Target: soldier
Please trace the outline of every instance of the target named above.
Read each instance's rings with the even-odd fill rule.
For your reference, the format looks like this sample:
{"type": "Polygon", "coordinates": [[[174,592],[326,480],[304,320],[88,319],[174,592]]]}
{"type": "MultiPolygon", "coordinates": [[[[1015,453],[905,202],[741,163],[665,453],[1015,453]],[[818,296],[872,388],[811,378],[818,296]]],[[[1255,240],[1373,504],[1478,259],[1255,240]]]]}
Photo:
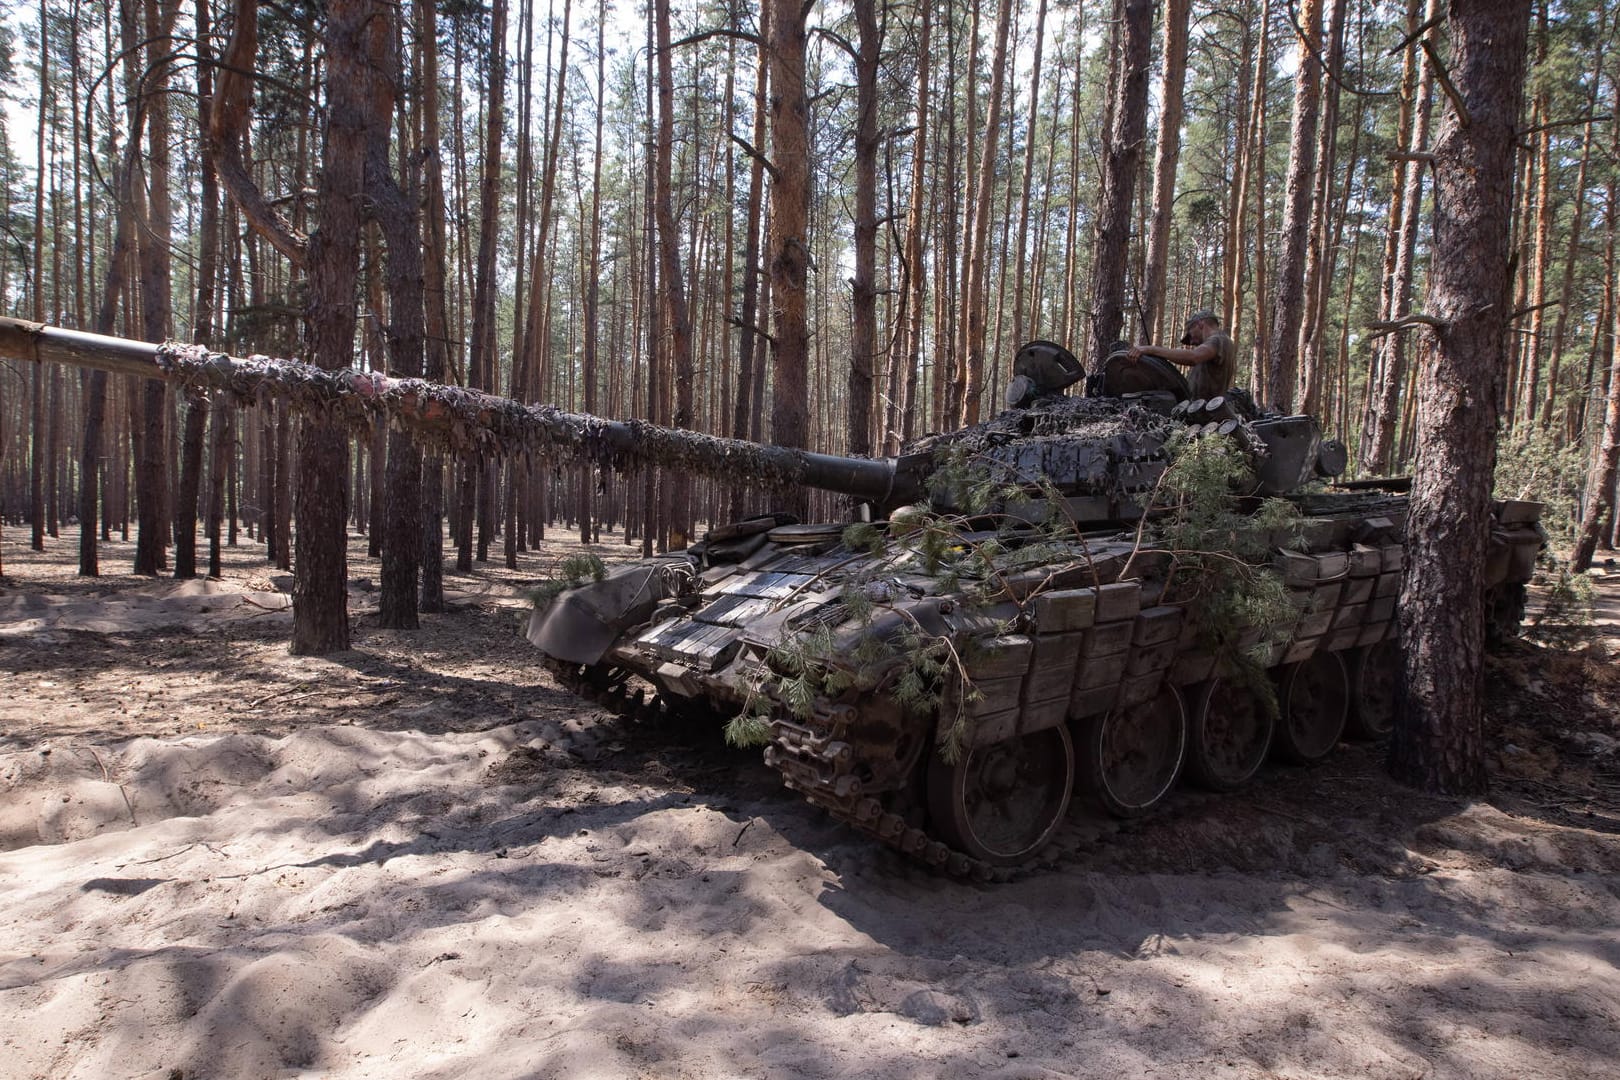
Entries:
{"type": "Polygon", "coordinates": [[[1157,357],[1188,368],[1187,381],[1192,397],[1207,399],[1224,394],[1231,383],[1236,369],[1237,349],[1234,341],[1220,330],[1220,317],[1211,310],[1203,309],[1190,316],[1185,326],[1185,333],[1180,342],[1183,348],[1152,345],[1133,346],[1127,354],[1133,361],[1144,355],[1157,357]]]}

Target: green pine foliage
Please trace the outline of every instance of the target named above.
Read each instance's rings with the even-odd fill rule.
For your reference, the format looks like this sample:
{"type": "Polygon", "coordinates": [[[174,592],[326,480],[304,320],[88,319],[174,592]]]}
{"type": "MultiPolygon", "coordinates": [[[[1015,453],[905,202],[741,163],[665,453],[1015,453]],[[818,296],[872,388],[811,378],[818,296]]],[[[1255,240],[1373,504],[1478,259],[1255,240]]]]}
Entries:
{"type": "Polygon", "coordinates": [[[528,591],[527,595],[537,610],[543,610],[563,592],[590,582],[600,582],[605,578],[606,566],[598,556],[590,553],[575,553],[564,557],[558,562],[555,576],[544,580],[528,591]]]}
{"type": "Polygon", "coordinates": [[[1302,519],[1296,506],[1280,498],[1265,499],[1253,514],[1240,513],[1235,493],[1248,479],[1249,461],[1232,442],[1222,439],[1177,439],[1169,447],[1173,459],[1154,500],[1161,513],[1154,521],[1154,537],[1173,554],[1175,562],[1163,596],[1166,602],[1184,603],[1201,647],[1214,655],[1225,674],[1250,690],[1268,713],[1277,715],[1277,699],[1266,669],[1274,647],[1287,641],[1299,613],[1280,576],[1268,564],[1280,531],[1292,546],[1299,546],[1302,519]]]}
{"type": "Polygon", "coordinates": [[[1510,432],[1499,442],[1495,476],[1495,497],[1505,499],[1522,499],[1540,502],[1545,506],[1540,520],[1553,542],[1561,545],[1571,543],[1578,527],[1578,513],[1586,476],[1586,452],[1581,445],[1565,445],[1556,433],[1533,424],[1525,424],[1510,432]]]}

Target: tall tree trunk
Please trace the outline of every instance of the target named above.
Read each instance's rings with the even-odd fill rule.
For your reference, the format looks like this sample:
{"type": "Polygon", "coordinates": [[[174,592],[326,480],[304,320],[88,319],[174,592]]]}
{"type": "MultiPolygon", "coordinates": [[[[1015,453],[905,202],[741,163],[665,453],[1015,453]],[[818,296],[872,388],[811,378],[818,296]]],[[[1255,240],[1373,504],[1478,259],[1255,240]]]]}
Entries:
{"type": "MultiPolygon", "coordinates": [[[[474,274],[468,376],[469,385],[478,389],[494,389],[495,312],[498,284],[495,277],[500,205],[499,199],[505,110],[506,52],[506,1],[494,0],[491,9],[490,48],[482,174],[479,192],[480,225],[474,274]]],[[[457,569],[464,574],[472,570],[473,517],[478,510],[475,501],[484,465],[480,459],[469,458],[462,463],[457,569]]],[[[479,559],[487,558],[487,531],[481,530],[479,559]]],[[[487,513],[477,515],[487,523],[487,513]]]]}
{"type": "MultiPolygon", "coordinates": [[[[1609,348],[1608,391],[1600,444],[1591,458],[1587,477],[1584,512],[1570,564],[1573,571],[1579,573],[1589,570],[1599,543],[1604,537],[1606,521],[1617,513],[1616,494],[1617,478],[1620,474],[1620,348],[1615,348],[1612,339],[1609,348]]],[[[1612,333],[1620,340],[1620,305],[1616,305],[1611,317],[1612,333]]],[[[1615,271],[1611,262],[1610,273],[1615,271]]]]}
{"type": "Polygon", "coordinates": [[[1334,224],[1343,217],[1335,215],[1335,186],[1337,181],[1340,80],[1343,65],[1347,0],[1329,0],[1326,66],[1327,84],[1322,88],[1320,121],[1317,126],[1315,159],[1317,165],[1308,236],[1304,279],[1303,313],[1299,337],[1295,407],[1301,412],[1317,414],[1322,376],[1319,370],[1325,295],[1330,293],[1335,264],[1334,224]]]}
{"type": "MultiPolygon", "coordinates": [[[[178,0],[146,0],[143,23],[134,9],[135,0],[125,0],[124,43],[132,59],[139,41],[144,47],[144,77],[139,78],[140,96],[146,117],[146,191],[137,193],[139,284],[143,334],[150,340],[166,340],[172,331],[172,277],[169,263],[172,219],[169,190],[169,115],[167,90],[171,66],[172,32],[178,12],[178,0]]],[[[137,447],[136,477],[139,526],[133,572],[152,576],[165,566],[168,531],[164,513],[169,500],[166,463],[167,392],[162,382],[147,379],[141,390],[141,435],[137,447]]],[[[138,126],[131,124],[131,141],[135,143],[138,126]]]]}
{"type": "MultiPolygon", "coordinates": [[[[1586,213],[1585,206],[1588,179],[1601,78],[1593,75],[1586,103],[1588,119],[1584,125],[1581,155],[1572,201],[1567,247],[1562,274],[1558,308],[1555,318],[1548,378],[1548,389],[1543,401],[1540,425],[1543,430],[1549,430],[1557,402],[1562,356],[1565,348],[1570,309],[1574,306],[1574,286],[1575,268],[1580,254],[1586,213]]],[[[1608,11],[1600,8],[1597,40],[1594,48],[1596,69],[1601,72],[1605,48],[1608,11]]]]}
{"type": "MultiPolygon", "coordinates": [[[[41,0],[39,8],[39,67],[40,110],[36,124],[37,146],[34,209],[32,276],[32,296],[35,322],[48,322],[44,289],[45,223],[45,191],[49,175],[47,152],[47,105],[50,75],[49,14],[46,0],[41,0]]],[[[46,458],[45,373],[44,365],[36,363],[32,368],[30,384],[31,396],[29,443],[30,454],[29,511],[32,550],[43,551],[46,513],[44,493],[44,463],[46,458]]]]}
{"type": "MultiPolygon", "coordinates": [[[[434,0],[412,0],[417,27],[416,45],[420,52],[421,91],[420,98],[421,152],[424,160],[426,222],[423,271],[424,279],[425,377],[431,381],[444,382],[448,365],[450,335],[447,308],[447,216],[442,165],[439,107],[437,26],[434,0]]],[[[424,458],[422,476],[421,593],[419,611],[433,613],[443,612],[444,460],[441,454],[430,451],[424,458]]]]}
{"type": "MultiPolygon", "coordinates": [[[[1548,271],[1554,215],[1552,180],[1556,165],[1553,152],[1553,123],[1550,79],[1539,80],[1532,115],[1532,124],[1541,128],[1535,136],[1534,226],[1528,276],[1528,331],[1521,342],[1523,366],[1519,400],[1509,418],[1522,415],[1525,422],[1534,423],[1539,407],[1540,363],[1545,342],[1543,332],[1548,271]]],[[[1539,0],[1534,9],[1537,23],[1535,38],[1535,66],[1540,69],[1548,62],[1552,40],[1548,0],[1539,0]]]]}
{"type": "Polygon", "coordinates": [[[1132,205],[1145,141],[1153,10],[1150,0],[1121,0],[1123,18],[1119,28],[1120,46],[1113,60],[1116,77],[1112,80],[1116,93],[1111,109],[1113,123],[1109,129],[1104,152],[1102,189],[1098,211],[1091,288],[1093,305],[1089,366],[1094,370],[1104,358],[1108,346],[1119,337],[1123,328],[1128,244],[1132,219],[1132,205]]]}
{"type": "MultiPolygon", "coordinates": [[[[389,119],[394,112],[401,77],[399,48],[390,6],[387,33],[369,33],[366,38],[368,141],[365,180],[371,215],[381,229],[387,248],[386,280],[389,313],[384,327],[388,373],[396,377],[422,377],[424,370],[424,278],[419,211],[421,196],[416,179],[419,155],[410,153],[402,131],[400,160],[404,183],[395,179],[390,159],[389,119]]],[[[372,533],[382,533],[378,626],[393,629],[415,629],[418,625],[417,594],[422,522],[421,487],[422,454],[419,445],[403,432],[392,430],[388,434],[382,514],[372,513],[372,533]]]]}
{"type": "MultiPolygon", "coordinates": [[[[108,375],[101,371],[93,371],[86,382],[84,398],[85,421],[80,459],[79,527],[79,575],[99,576],[98,525],[101,506],[101,485],[108,375]]],[[[99,333],[110,334],[114,331],[118,303],[124,287],[133,227],[128,186],[132,175],[132,163],[126,157],[134,151],[134,146],[121,150],[115,145],[109,148],[113,161],[114,222],[112,228],[112,249],[108,255],[95,328],[99,333]]],[[[78,39],[75,33],[73,44],[76,60],[78,39]]]]}
{"type": "MultiPolygon", "coordinates": [[[[201,397],[188,401],[184,431],[179,489],[173,516],[175,551],[175,578],[196,577],[196,529],[203,462],[203,442],[208,423],[209,402],[201,397]]],[[[209,343],[214,335],[219,246],[218,209],[218,182],[212,159],[205,154],[201,163],[196,296],[193,336],[198,342],[209,343]]],[[[197,0],[194,10],[202,61],[196,69],[199,130],[211,111],[212,77],[208,56],[209,13],[207,0],[197,0]]],[[[211,576],[219,576],[217,508],[211,483],[207,535],[211,540],[211,576]]],[[[219,405],[214,405],[216,430],[215,453],[220,449],[219,426],[223,425],[219,405]]],[[[218,481],[223,482],[223,464],[215,460],[214,471],[218,481]]]]}
{"type": "MultiPolygon", "coordinates": [[[[1571,560],[1571,568],[1578,573],[1589,569],[1599,544],[1607,539],[1606,519],[1613,520],[1620,529],[1620,506],[1616,500],[1617,471],[1620,467],[1620,293],[1617,289],[1616,231],[1620,226],[1620,197],[1611,183],[1608,194],[1605,246],[1605,283],[1608,302],[1609,333],[1603,346],[1607,353],[1606,373],[1602,395],[1606,402],[1599,446],[1591,457],[1587,476],[1582,520],[1571,560]]],[[[1620,152],[1620,124],[1611,123],[1608,154],[1612,162],[1620,152]]],[[[1620,82],[1613,86],[1612,115],[1620,115],[1620,82]]]]}
{"type": "Polygon", "coordinates": [[[851,307],[850,353],[847,380],[847,415],[848,453],[868,456],[872,448],[872,413],[877,347],[877,288],[876,284],[877,210],[877,158],[880,147],[878,116],[878,67],[882,43],[874,0],[854,0],[853,10],[859,34],[854,62],[857,92],[857,121],[854,152],[854,273],[851,282],[851,307]]]}
{"type": "MultiPolygon", "coordinates": [[[[972,219],[972,233],[963,300],[966,307],[965,330],[957,361],[966,378],[961,383],[960,412],[953,401],[952,415],[970,424],[980,421],[985,378],[986,326],[990,267],[990,218],[999,158],[998,149],[1013,9],[1012,0],[1001,0],[997,15],[985,125],[977,144],[980,149],[972,219]]],[[[1151,7],[1145,4],[1148,9],[1147,19],[1151,22],[1151,7]]]]}
{"type": "MultiPolygon", "coordinates": [[[[759,332],[758,305],[761,278],[759,244],[763,213],[765,161],[763,156],[768,112],[769,26],[772,5],[767,3],[760,8],[760,32],[754,100],[754,117],[749,188],[746,205],[741,309],[739,313],[738,384],[732,427],[733,436],[739,438],[758,437],[757,425],[752,422],[759,406],[754,393],[756,371],[762,371],[764,366],[762,338],[759,332]]],[[[742,516],[743,490],[737,486],[732,495],[732,518],[742,516]]]]}
{"type": "Polygon", "coordinates": [[[809,335],[807,299],[811,258],[808,233],[812,169],[809,151],[809,101],[805,85],[806,9],[799,0],[766,0],[770,8],[771,69],[769,74],[772,141],[771,227],[769,263],[775,322],[771,440],[780,446],[801,447],[808,445],[808,391],[809,335]]]}
{"type": "MultiPolygon", "coordinates": [[[[605,50],[605,24],[609,14],[607,0],[600,0],[597,23],[596,101],[600,104],[595,113],[590,208],[587,221],[582,223],[587,239],[583,261],[583,316],[584,322],[581,361],[582,407],[587,414],[594,414],[597,408],[598,357],[600,326],[599,298],[600,294],[602,220],[602,160],[604,127],[605,77],[607,58],[605,50]]],[[[588,544],[593,541],[595,466],[588,463],[581,466],[578,508],[581,543],[588,544]]]]}
{"type": "MultiPolygon", "coordinates": [[[[355,287],[359,271],[361,212],[365,191],[367,151],[377,127],[388,130],[388,114],[375,111],[388,97],[374,88],[379,75],[368,58],[392,45],[392,7],[382,0],[329,0],[325,33],[328,93],[326,143],[318,194],[317,225],[308,247],[309,291],[307,318],[311,358],[317,366],[336,371],[351,363],[356,327],[355,287]]],[[[348,445],[345,431],[330,422],[305,417],[300,429],[296,499],[296,564],[292,653],[317,656],[350,647],[346,598],[346,546],[348,445]]]]}
{"type": "MultiPolygon", "coordinates": [[[[1406,314],[1411,295],[1411,255],[1415,253],[1416,217],[1424,184],[1424,169],[1417,161],[1403,158],[1394,161],[1382,273],[1379,318],[1389,322],[1406,314]]],[[[1388,471],[1400,409],[1397,397],[1406,380],[1406,356],[1408,344],[1404,335],[1391,333],[1374,348],[1363,417],[1360,462],[1364,470],[1375,475],[1388,471]]],[[[1403,67],[1399,131],[1403,152],[1423,152],[1428,129],[1430,67],[1414,39],[1409,46],[1403,67]]],[[[1407,33],[1414,36],[1420,24],[1421,0],[1408,0],[1407,33]]],[[[1439,17],[1438,0],[1428,0],[1426,21],[1439,17]]]]}
{"type": "MultiPolygon", "coordinates": [[[[680,252],[680,236],[673,208],[672,174],[674,150],[674,90],[671,48],[669,0],[655,0],[657,42],[658,120],[655,160],[655,212],[662,287],[663,320],[674,393],[673,427],[690,427],[693,422],[693,376],[692,333],[680,252]]],[[[691,539],[690,477],[678,470],[668,478],[670,547],[685,548],[691,539]]]]}
{"type": "Polygon", "coordinates": [[[1176,173],[1179,161],[1191,0],[1166,0],[1162,33],[1162,74],[1160,84],[1160,126],[1155,155],[1152,193],[1150,197],[1151,216],[1141,301],[1143,323],[1141,334],[1142,340],[1157,340],[1162,324],[1170,233],[1172,228],[1176,173]]]}
{"type": "Polygon", "coordinates": [[[916,78],[915,123],[910,195],[902,260],[905,292],[900,344],[889,389],[891,400],[883,450],[889,457],[899,453],[903,440],[909,437],[915,405],[915,392],[921,358],[928,276],[923,265],[925,221],[928,197],[926,188],[930,110],[932,1],[920,5],[916,78]]]}
{"type": "Polygon", "coordinates": [[[1282,245],[1277,264],[1263,387],[1265,403],[1284,412],[1291,411],[1297,374],[1301,320],[1307,285],[1305,279],[1307,247],[1315,183],[1317,136],[1321,95],[1322,67],[1319,61],[1322,37],[1322,0],[1301,0],[1300,19],[1304,39],[1299,43],[1282,230],[1282,245]]]}
{"type": "Polygon", "coordinates": [[[1485,612],[1480,587],[1488,544],[1495,435],[1507,362],[1511,289],[1509,262],[1515,148],[1523,91],[1529,0],[1454,6],[1448,16],[1452,79],[1467,115],[1459,117],[1455,103],[1445,114],[1435,149],[1434,239],[1427,308],[1441,323],[1432,336],[1432,355],[1419,372],[1417,459],[1407,531],[1407,562],[1399,608],[1406,669],[1390,752],[1390,771],[1400,780],[1428,789],[1458,794],[1481,792],[1486,784],[1482,707],[1485,612]]]}

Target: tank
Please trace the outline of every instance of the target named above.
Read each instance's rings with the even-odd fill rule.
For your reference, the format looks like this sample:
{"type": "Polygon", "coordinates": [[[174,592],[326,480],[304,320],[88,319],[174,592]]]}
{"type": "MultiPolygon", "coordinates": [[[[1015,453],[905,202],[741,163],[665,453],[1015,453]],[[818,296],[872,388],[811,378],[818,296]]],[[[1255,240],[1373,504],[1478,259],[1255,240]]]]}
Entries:
{"type": "MultiPolygon", "coordinates": [[[[1310,416],[1260,413],[1243,391],[1196,401],[1172,365],[1114,350],[1091,377],[1062,345],[1038,340],[1018,350],[1005,411],[985,423],[922,438],[891,460],[797,453],[803,483],[851,496],[850,521],[804,524],[780,513],[719,525],[689,549],[611,569],[585,565],[538,597],[527,634],[565,685],[626,713],[668,712],[725,724],[732,741],[763,744],[764,759],[793,791],[876,841],[951,874],[998,880],[1041,864],[1050,849],[1160,810],[1182,783],[1222,793],[1244,787],[1269,757],[1304,766],[1325,760],[1344,737],[1376,738],[1391,729],[1407,494],[1402,480],[1332,484],[1346,456],[1310,416]]],[[[1543,540],[1537,503],[1496,503],[1485,589],[1494,626],[1512,631],[1543,540]]]]}
{"type": "MultiPolygon", "coordinates": [[[[778,513],[720,525],[690,549],[608,570],[581,556],[567,561],[571,577],[539,591],[527,634],[563,683],[627,713],[674,713],[724,724],[733,741],[759,744],[788,787],[861,832],[933,867],[981,879],[1005,878],[1115,826],[1173,806],[1182,784],[1225,793],[1249,783],[1269,755],[1304,766],[1326,759],[1343,737],[1378,737],[1392,726],[1397,653],[1396,616],[1408,508],[1403,480],[1333,483],[1347,456],[1310,416],[1262,413],[1242,390],[1194,401],[1175,367],[1114,348],[1090,376],[1061,344],[1031,341],[1015,354],[1005,411],[985,423],[920,439],[892,460],[839,457],[578,414],[423,381],[118,338],[0,317],[0,359],[66,364],[168,382],[184,391],[248,403],[275,397],[366,434],[385,420],[440,448],[481,453],[525,452],[616,467],[677,461],[694,470],[779,488],[801,483],[850,496],[849,521],[805,524],[778,513]]],[[[1539,503],[1497,502],[1481,587],[1493,631],[1514,632],[1543,537],[1539,503]]]]}

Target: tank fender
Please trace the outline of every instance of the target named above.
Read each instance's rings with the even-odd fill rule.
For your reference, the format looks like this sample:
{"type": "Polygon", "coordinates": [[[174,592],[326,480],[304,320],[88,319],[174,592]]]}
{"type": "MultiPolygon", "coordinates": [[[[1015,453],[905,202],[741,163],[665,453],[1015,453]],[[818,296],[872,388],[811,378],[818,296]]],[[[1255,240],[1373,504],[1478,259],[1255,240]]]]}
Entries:
{"type": "Polygon", "coordinates": [[[550,656],[569,663],[596,664],[625,632],[648,621],[657,605],[670,596],[671,575],[664,572],[673,566],[690,567],[690,560],[684,557],[628,565],[610,571],[603,579],[562,592],[546,607],[536,609],[531,615],[526,636],[530,642],[550,656]]]}

